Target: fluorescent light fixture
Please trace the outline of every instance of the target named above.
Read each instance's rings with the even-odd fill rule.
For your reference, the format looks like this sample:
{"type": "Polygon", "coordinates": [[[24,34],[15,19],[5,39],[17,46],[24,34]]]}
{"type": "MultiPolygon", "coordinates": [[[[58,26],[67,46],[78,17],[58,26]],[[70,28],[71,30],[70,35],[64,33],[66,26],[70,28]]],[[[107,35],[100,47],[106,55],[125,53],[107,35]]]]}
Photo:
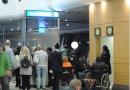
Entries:
{"type": "Polygon", "coordinates": [[[104,11],[106,8],[107,4],[108,3],[104,0],[101,2],[101,7],[104,11]]]}
{"type": "Polygon", "coordinates": [[[130,6],[130,0],[125,0],[127,6],[130,6]]]}
{"type": "Polygon", "coordinates": [[[49,17],[59,17],[59,13],[57,12],[46,11],[40,10],[26,10],[26,15],[27,17],[34,16],[35,17],[36,16],[49,17]]]}
{"type": "Polygon", "coordinates": [[[12,28],[9,30],[13,31],[15,29],[12,28]]]}
{"type": "Polygon", "coordinates": [[[91,3],[89,7],[90,13],[94,13],[94,3],[91,3]]]}

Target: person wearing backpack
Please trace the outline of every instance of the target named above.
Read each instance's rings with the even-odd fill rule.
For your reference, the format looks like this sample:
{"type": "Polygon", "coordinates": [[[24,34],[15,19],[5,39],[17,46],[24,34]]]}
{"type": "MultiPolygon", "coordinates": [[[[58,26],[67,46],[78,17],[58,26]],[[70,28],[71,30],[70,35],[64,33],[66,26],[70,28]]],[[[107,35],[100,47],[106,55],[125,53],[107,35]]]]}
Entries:
{"type": "Polygon", "coordinates": [[[30,79],[32,74],[32,70],[31,63],[32,65],[32,60],[29,49],[25,46],[21,48],[20,55],[19,54],[20,58],[20,63],[21,65],[20,70],[20,74],[22,78],[22,90],[26,90],[24,89],[30,90],[30,79]]]}

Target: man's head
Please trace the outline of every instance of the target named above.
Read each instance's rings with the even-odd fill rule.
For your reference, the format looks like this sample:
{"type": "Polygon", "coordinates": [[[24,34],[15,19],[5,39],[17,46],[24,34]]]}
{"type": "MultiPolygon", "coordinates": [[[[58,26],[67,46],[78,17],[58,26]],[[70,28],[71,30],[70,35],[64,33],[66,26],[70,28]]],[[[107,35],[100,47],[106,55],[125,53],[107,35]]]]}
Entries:
{"type": "Polygon", "coordinates": [[[55,49],[59,49],[60,47],[58,43],[55,44],[55,49]]]}
{"type": "Polygon", "coordinates": [[[48,47],[47,50],[47,52],[52,52],[52,48],[50,47],[48,47]]]}
{"type": "Polygon", "coordinates": [[[10,40],[6,40],[5,42],[5,46],[10,46],[11,44],[10,40]]]}

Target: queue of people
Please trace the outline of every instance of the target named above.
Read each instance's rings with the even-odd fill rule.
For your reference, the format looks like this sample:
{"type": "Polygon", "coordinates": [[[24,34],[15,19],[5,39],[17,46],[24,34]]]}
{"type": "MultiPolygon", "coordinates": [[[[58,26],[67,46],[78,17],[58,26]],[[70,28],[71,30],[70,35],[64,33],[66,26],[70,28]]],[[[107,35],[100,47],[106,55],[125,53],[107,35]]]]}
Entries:
{"type": "Polygon", "coordinates": [[[40,89],[41,85],[43,89],[47,87],[45,86],[48,85],[53,86],[53,90],[59,90],[59,80],[61,76],[62,72],[62,57],[60,52],[59,51],[59,44],[57,44],[55,45],[55,49],[52,53],[52,48],[48,48],[46,52],[45,49],[42,48],[42,46],[38,45],[34,50],[33,56],[30,51],[30,50],[31,49],[26,46],[19,46],[15,48],[13,53],[13,49],[9,46],[11,46],[11,42],[8,40],[6,40],[5,45],[0,44],[0,90],[9,90],[9,85],[11,78],[12,72],[16,73],[15,74],[16,80],[16,87],[17,87],[23,90],[30,90],[31,86],[30,79],[31,81],[32,72],[36,71],[35,72],[36,76],[36,83],[37,89],[41,90],[40,89]],[[54,77],[52,80],[51,73],[55,74],[52,76],[54,77]],[[35,69],[35,70],[32,69],[36,68],[35,69]],[[48,64],[49,61],[49,66],[48,64]],[[49,78],[48,76],[49,73],[49,78]],[[49,84],[48,82],[49,79],[49,84]],[[53,83],[54,82],[56,83],[53,83]]]}
{"type": "MultiPolygon", "coordinates": [[[[30,90],[31,86],[31,85],[30,81],[33,76],[33,78],[35,77],[36,78],[35,82],[36,82],[37,89],[40,90],[41,86],[42,86],[43,89],[45,89],[47,85],[52,87],[53,90],[59,90],[59,81],[63,79],[63,72],[64,68],[66,68],[70,70],[71,67],[71,74],[75,74],[77,79],[76,80],[72,80],[70,84],[73,89],[76,90],[80,90],[82,85],[81,84],[78,79],[80,78],[78,72],[82,72],[86,67],[87,62],[85,58],[82,54],[78,55],[77,55],[74,53],[73,52],[70,56],[68,53],[67,47],[65,44],[65,48],[61,50],[60,47],[60,45],[58,43],[54,45],[55,49],[53,51],[51,47],[49,47],[48,46],[47,51],[40,45],[39,45],[32,51],[34,51],[33,54],[29,51],[31,51],[29,47],[25,46],[18,46],[14,49],[14,53],[13,51],[10,46],[11,46],[11,42],[8,40],[6,40],[5,45],[0,44],[0,90],[9,90],[9,83],[11,78],[12,72],[13,71],[15,72],[16,82],[16,87],[17,87],[23,90],[30,90]],[[73,86],[72,82],[74,83],[79,81],[78,86],[73,86]]],[[[111,74],[110,55],[109,49],[104,44],[100,58],[96,61],[103,62],[108,65],[108,73],[111,74]]]]}

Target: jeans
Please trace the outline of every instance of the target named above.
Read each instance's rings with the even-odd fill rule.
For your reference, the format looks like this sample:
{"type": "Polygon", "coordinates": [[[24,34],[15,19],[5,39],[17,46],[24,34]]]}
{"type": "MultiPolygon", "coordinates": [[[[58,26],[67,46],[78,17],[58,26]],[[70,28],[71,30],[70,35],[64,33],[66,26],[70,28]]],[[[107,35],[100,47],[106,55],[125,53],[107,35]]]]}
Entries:
{"type": "Polygon", "coordinates": [[[45,88],[48,77],[47,78],[48,74],[48,66],[38,66],[36,67],[37,79],[37,88],[40,88],[41,83],[41,79],[42,81],[43,88],[45,88]]]}
{"type": "Polygon", "coordinates": [[[9,77],[7,76],[2,76],[4,77],[0,77],[0,87],[1,85],[0,90],[9,90],[9,77]]]}

